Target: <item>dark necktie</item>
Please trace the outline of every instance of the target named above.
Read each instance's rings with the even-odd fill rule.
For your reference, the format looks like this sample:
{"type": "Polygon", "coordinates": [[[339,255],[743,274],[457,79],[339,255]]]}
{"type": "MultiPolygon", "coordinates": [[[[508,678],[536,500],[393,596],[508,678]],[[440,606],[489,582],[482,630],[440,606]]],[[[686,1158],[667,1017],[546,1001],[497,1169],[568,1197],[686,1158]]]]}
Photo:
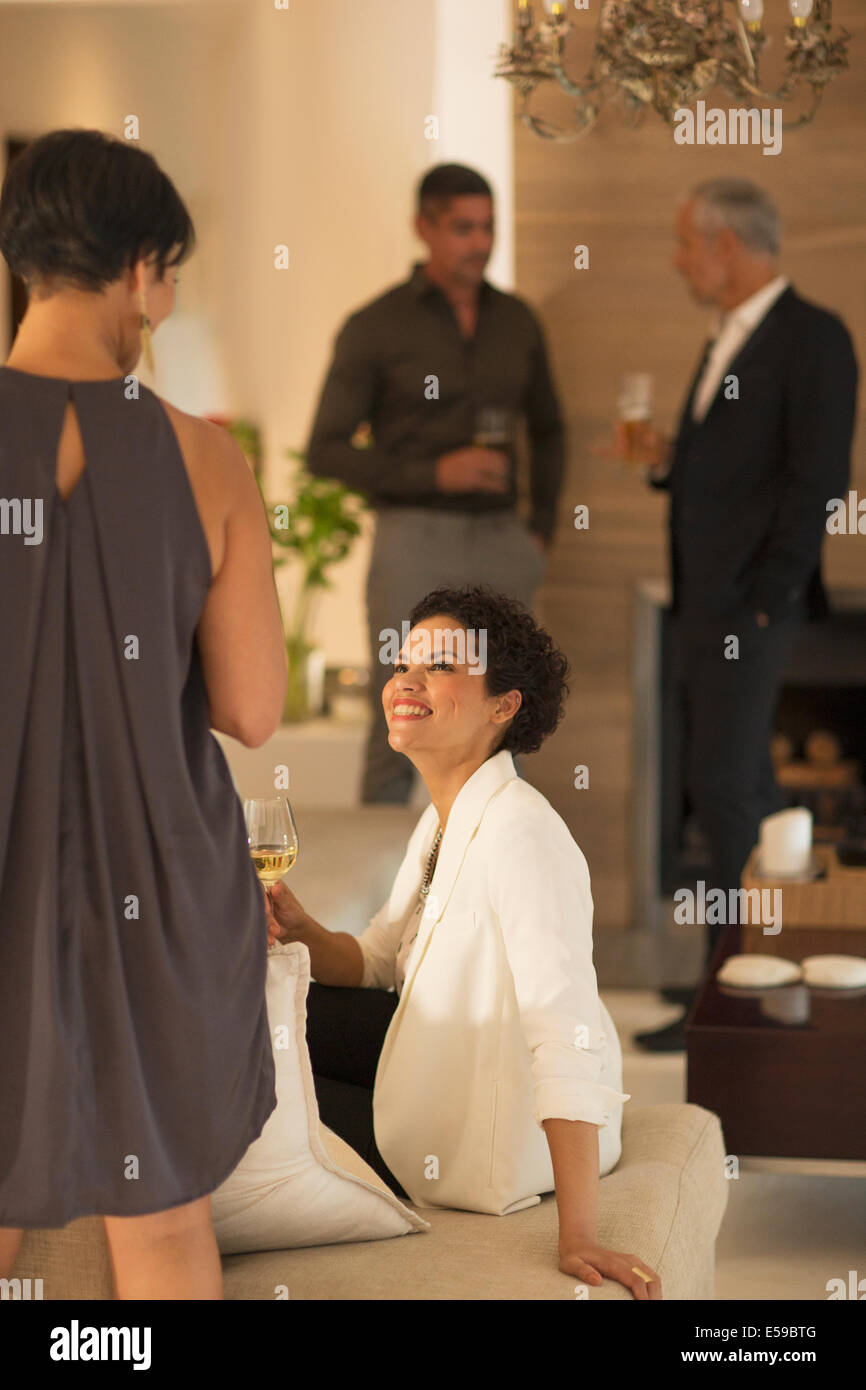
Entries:
{"type": "Polygon", "coordinates": [[[702,377],[712,350],[717,338],[711,335],[705,342],[700,360],[692,381],[681,418],[679,430],[679,435],[682,435],[691,429],[696,428],[699,422],[695,422],[692,417],[692,410],[694,398],[700,381],[702,377]]]}

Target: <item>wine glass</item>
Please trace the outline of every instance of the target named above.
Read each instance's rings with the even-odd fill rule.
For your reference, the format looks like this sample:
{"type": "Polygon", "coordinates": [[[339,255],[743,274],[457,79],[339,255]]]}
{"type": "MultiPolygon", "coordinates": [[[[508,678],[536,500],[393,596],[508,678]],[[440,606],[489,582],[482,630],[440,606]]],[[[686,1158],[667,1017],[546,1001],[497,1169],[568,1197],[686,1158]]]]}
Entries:
{"type": "Polygon", "coordinates": [[[633,466],[639,462],[637,455],[637,443],[640,426],[647,423],[652,419],[653,409],[653,378],[650,373],[625,373],[621,380],[620,392],[618,400],[618,418],[624,426],[626,446],[626,464],[633,466]]]}
{"type": "Polygon", "coordinates": [[[496,407],[482,407],[476,413],[473,440],[473,446],[504,451],[510,450],[512,440],[512,413],[507,409],[496,407]]]}
{"type": "Polygon", "coordinates": [[[297,861],[299,849],[299,838],[289,798],[282,796],[263,797],[244,800],[244,814],[250,852],[256,873],[269,898],[271,886],[284,877],[297,861]]]}

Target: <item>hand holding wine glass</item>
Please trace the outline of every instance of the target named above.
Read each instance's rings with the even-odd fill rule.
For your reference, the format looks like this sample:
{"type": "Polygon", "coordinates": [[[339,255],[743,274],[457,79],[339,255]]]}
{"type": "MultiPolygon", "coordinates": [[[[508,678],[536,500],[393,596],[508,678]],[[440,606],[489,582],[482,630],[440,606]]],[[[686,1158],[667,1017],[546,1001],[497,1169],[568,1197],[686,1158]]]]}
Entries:
{"type": "Polygon", "coordinates": [[[513,451],[515,422],[514,412],[500,407],[481,407],[475,414],[472,443],[441,456],[436,462],[436,488],[445,493],[488,492],[506,493],[510,485],[510,458],[513,451]]]}
{"type": "MultiPolygon", "coordinates": [[[[276,797],[245,799],[244,814],[250,851],[255,870],[264,889],[269,919],[271,915],[269,896],[271,886],[277,884],[297,861],[299,846],[298,835],[291,806],[287,797],[276,797]]],[[[270,928],[268,944],[272,944],[270,928]]]]}
{"type": "Polygon", "coordinates": [[[305,941],[311,919],[297,898],[284,882],[277,882],[267,894],[267,915],[269,946],[278,942],[283,944],[295,941],[305,941]]]}

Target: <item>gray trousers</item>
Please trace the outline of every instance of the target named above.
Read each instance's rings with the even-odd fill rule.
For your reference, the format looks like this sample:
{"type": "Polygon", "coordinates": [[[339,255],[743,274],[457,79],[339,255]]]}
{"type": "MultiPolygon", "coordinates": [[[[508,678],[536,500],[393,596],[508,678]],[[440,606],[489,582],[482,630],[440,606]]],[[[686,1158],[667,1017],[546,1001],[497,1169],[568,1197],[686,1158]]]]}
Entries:
{"type": "Polygon", "coordinates": [[[415,770],[407,758],[390,747],[381,694],[394,669],[380,659],[381,633],[390,628],[399,633],[413,606],[435,587],[485,584],[520,601],[530,610],[547,561],[522,520],[513,511],[477,515],[424,508],[410,507],[382,510],[378,516],[366,591],[370,649],[372,721],[362,786],[362,801],[404,803],[410,799],[415,770]]]}

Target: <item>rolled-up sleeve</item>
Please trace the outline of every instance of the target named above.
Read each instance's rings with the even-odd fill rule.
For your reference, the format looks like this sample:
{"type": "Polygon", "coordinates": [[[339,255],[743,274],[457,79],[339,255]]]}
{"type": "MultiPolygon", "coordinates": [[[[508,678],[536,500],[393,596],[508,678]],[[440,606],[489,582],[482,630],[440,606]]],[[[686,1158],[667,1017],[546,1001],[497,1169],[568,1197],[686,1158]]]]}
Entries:
{"type": "Polygon", "coordinates": [[[395,987],[396,955],[400,937],[400,923],[390,922],[388,912],[389,904],[387,901],[373,917],[365,930],[357,939],[363,955],[364,966],[361,987],[388,989],[395,987]]]}
{"type": "Polygon", "coordinates": [[[522,1033],[530,1052],[536,1123],[552,1118],[586,1121],[604,1127],[611,1112],[631,1097],[601,1080],[606,1055],[619,1055],[618,1041],[605,1036],[592,954],[592,902],[589,875],[584,857],[561,821],[552,825],[546,817],[525,818],[508,838],[508,852],[491,863],[489,890],[499,921],[517,999],[522,1033]]]}

